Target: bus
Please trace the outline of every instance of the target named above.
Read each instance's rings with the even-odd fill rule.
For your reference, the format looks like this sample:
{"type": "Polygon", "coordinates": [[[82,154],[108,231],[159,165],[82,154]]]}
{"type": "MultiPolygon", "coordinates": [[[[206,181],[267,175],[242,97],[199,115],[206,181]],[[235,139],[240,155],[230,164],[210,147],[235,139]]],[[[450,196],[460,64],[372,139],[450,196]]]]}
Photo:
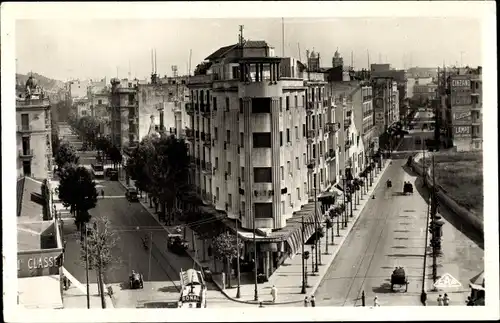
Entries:
{"type": "Polygon", "coordinates": [[[93,174],[96,178],[103,178],[104,176],[104,167],[102,163],[96,163],[91,165],[92,166],[92,170],[93,174]]]}
{"type": "Polygon", "coordinates": [[[207,288],[203,276],[201,272],[193,269],[189,269],[184,272],[181,268],[180,276],[181,290],[178,308],[207,308],[206,292],[207,288]]]}

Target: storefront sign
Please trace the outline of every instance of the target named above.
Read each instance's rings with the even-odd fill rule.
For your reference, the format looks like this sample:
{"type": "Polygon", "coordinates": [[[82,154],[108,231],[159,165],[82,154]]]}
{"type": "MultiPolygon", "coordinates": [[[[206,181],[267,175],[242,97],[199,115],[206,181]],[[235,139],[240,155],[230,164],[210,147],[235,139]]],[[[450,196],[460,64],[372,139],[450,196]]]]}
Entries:
{"type": "Polygon", "coordinates": [[[190,294],[182,296],[181,301],[184,302],[188,303],[195,302],[200,302],[200,296],[198,295],[193,294],[190,294]]]}
{"type": "Polygon", "coordinates": [[[452,81],[452,87],[469,87],[470,89],[470,80],[468,79],[455,79],[453,80],[452,81]]]}
{"type": "Polygon", "coordinates": [[[471,127],[469,126],[455,126],[454,129],[454,136],[455,138],[466,137],[470,137],[471,131],[471,127]]]}
{"type": "Polygon", "coordinates": [[[18,278],[42,276],[55,275],[59,274],[59,266],[61,265],[62,253],[62,249],[51,249],[47,250],[44,250],[21,252],[18,253],[18,278]]]}

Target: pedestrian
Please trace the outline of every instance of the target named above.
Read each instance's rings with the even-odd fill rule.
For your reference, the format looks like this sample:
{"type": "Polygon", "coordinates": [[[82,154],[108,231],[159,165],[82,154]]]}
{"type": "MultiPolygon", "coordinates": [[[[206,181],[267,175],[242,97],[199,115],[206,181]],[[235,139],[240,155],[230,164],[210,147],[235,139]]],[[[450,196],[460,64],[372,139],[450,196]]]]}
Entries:
{"type": "Polygon", "coordinates": [[[308,307],[310,301],[309,300],[308,296],[305,296],[304,303],[304,307],[308,307]]]}
{"type": "Polygon", "coordinates": [[[274,284],[271,289],[272,301],[274,303],[276,302],[277,296],[277,292],[278,292],[276,287],[274,284]]]}
{"type": "Polygon", "coordinates": [[[469,295],[467,298],[466,305],[469,306],[474,306],[474,303],[471,297],[469,295]]]}
{"type": "Polygon", "coordinates": [[[101,189],[101,193],[103,199],[104,197],[104,189],[101,189]]]}
{"type": "Polygon", "coordinates": [[[441,294],[440,293],[437,299],[438,305],[439,306],[443,306],[443,298],[441,294]]]}
{"type": "Polygon", "coordinates": [[[207,253],[209,257],[212,257],[212,247],[210,244],[208,247],[207,253]]]}
{"type": "Polygon", "coordinates": [[[448,295],[447,294],[446,292],[444,295],[443,302],[444,306],[449,306],[450,299],[448,295]]]}
{"type": "Polygon", "coordinates": [[[372,306],[376,307],[379,307],[380,305],[378,300],[378,296],[375,295],[374,300],[374,305],[372,306]]]}
{"type": "Polygon", "coordinates": [[[315,296],[313,295],[312,294],[310,299],[311,307],[315,307],[315,296]]]}

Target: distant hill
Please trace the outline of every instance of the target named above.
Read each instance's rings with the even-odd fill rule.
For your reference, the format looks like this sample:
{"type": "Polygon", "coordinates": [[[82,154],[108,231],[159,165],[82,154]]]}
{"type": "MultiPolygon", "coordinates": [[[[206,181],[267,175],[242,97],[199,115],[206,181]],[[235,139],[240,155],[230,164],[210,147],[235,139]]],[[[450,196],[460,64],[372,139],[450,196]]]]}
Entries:
{"type": "MultiPolygon", "coordinates": [[[[49,92],[56,92],[61,89],[65,89],[65,82],[57,80],[52,79],[36,73],[32,73],[33,77],[37,79],[39,85],[45,90],[49,92]]],[[[16,74],[16,85],[20,86],[24,86],[29,77],[29,75],[20,74],[16,74]]]]}

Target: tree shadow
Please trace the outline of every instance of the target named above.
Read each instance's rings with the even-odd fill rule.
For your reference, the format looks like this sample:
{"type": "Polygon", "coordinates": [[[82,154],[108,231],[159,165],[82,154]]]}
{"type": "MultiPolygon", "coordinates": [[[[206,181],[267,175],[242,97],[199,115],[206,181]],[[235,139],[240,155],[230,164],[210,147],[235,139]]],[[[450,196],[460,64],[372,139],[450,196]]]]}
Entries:
{"type": "Polygon", "coordinates": [[[412,223],[405,222],[401,222],[398,224],[403,225],[412,225],[412,223]]]}
{"type": "Polygon", "coordinates": [[[372,290],[374,293],[379,294],[385,294],[392,293],[391,288],[391,284],[389,283],[384,283],[377,287],[373,287],[372,290]]]}
{"type": "Polygon", "coordinates": [[[399,192],[394,192],[393,191],[392,196],[407,196],[401,191],[397,191],[399,192]]]}
{"type": "Polygon", "coordinates": [[[167,293],[178,293],[179,291],[177,287],[172,285],[168,286],[164,286],[157,289],[157,291],[167,293]]]}
{"type": "Polygon", "coordinates": [[[422,254],[390,254],[385,256],[388,256],[386,257],[397,258],[414,257],[422,257],[422,259],[424,255],[422,254]]]}
{"type": "Polygon", "coordinates": [[[400,233],[408,233],[411,231],[407,230],[393,230],[393,232],[400,233]]]}
{"type": "Polygon", "coordinates": [[[405,164],[402,167],[403,170],[409,175],[413,177],[415,177],[419,176],[413,169],[405,164]]]}
{"type": "Polygon", "coordinates": [[[394,267],[392,266],[384,266],[379,268],[383,269],[394,269],[394,267]]]}
{"type": "Polygon", "coordinates": [[[400,240],[409,240],[409,238],[405,237],[397,237],[393,239],[400,240]]]}
{"type": "Polygon", "coordinates": [[[129,282],[120,282],[119,284],[120,290],[128,290],[130,289],[130,285],[129,282]]]}
{"type": "Polygon", "coordinates": [[[407,247],[405,246],[394,246],[391,248],[396,249],[407,249],[407,247]]]}

